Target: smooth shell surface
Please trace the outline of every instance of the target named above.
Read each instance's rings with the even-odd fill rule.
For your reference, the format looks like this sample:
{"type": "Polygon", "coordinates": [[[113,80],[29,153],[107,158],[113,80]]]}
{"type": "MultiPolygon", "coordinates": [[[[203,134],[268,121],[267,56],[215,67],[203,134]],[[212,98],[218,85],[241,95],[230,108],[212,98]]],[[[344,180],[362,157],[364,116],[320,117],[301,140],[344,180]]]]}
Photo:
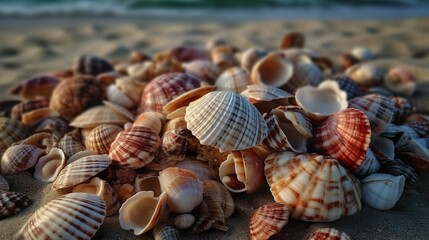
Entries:
{"type": "Polygon", "coordinates": [[[362,186],[362,201],[368,205],[376,209],[381,210],[387,210],[393,208],[401,196],[405,185],[405,177],[401,175],[395,176],[388,174],[381,173],[377,173],[369,176],[361,180],[362,186]]]}
{"type": "Polygon", "coordinates": [[[249,225],[249,229],[250,239],[255,240],[262,240],[269,239],[273,235],[277,233],[288,223],[289,219],[289,212],[288,208],[285,204],[281,203],[271,203],[262,206],[256,209],[252,215],[249,225]]]}
{"type": "Polygon", "coordinates": [[[35,167],[34,177],[39,180],[45,182],[54,182],[61,170],[65,167],[66,163],[66,158],[64,153],[61,149],[57,148],[52,148],[50,152],[46,155],[39,159],[35,167]]]}
{"type": "Polygon", "coordinates": [[[271,53],[266,56],[255,63],[252,69],[251,76],[251,82],[256,84],[260,84],[269,85],[276,87],[280,87],[286,84],[292,76],[294,72],[294,68],[292,62],[286,58],[285,54],[279,53],[271,53]]]}

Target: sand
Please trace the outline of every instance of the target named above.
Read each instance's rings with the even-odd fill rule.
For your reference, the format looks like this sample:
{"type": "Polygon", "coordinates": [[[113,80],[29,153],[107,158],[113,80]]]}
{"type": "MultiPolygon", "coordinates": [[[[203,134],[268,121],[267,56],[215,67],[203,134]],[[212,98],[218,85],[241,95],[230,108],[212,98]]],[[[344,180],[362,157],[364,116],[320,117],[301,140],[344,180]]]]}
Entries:
{"type": "MultiPolygon", "coordinates": [[[[421,113],[429,114],[429,74],[427,74],[429,63],[429,18],[417,19],[382,21],[360,20],[322,21],[318,20],[304,21],[260,21],[256,22],[226,21],[217,22],[201,21],[196,22],[186,21],[171,22],[142,19],[116,19],[77,21],[46,19],[32,20],[26,19],[15,22],[4,19],[0,20],[0,100],[11,98],[6,92],[11,86],[32,76],[68,67],[73,59],[83,54],[95,54],[111,59],[125,60],[131,50],[136,49],[151,54],[182,44],[189,44],[203,46],[211,38],[221,36],[231,43],[243,49],[256,46],[268,49],[275,49],[284,33],[291,31],[301,31],[306,35],[308,47],[314,48],[337,62],[340,54],[356,46],[368,47],[378,53],[381,59],[375,62],[384,66],[399,65],[411,68],[417,74],[418,90],[411,99],[421,113]]],[[[320,227],[334,227],[347,233],[355,239],[428,239],[427,226],[429,222],[429,175],[421,173],[422,187],[419,192],[405,191],[397,205],[389,211],[379,211],[364,205],[362,210],[356,214],[331,223],[309,223],[291,219],[288,225],[272,239],[301,239],[312,231],[320,227]]],[[[34,179],[29,171],[13,176],[6,176],[12,190],[26,194],[34,201],[31,206],[16,216],[0,221],[0,239],[12,239],[31,214],[45,203],[59,195],[50,189],[50,184],[44,184],[34,179]]],[[[265,189],[253,195],[233,194],[236,206],[235,213],[226,222],[230,228],[228,232],[224,232],[213,230],[200,235],[192,235],[185,230],[182,234],[182,239],[246,239],[249,219],[254,209],[265,203],[274,202],[267,186],[265,189]]],[[[94,239],[151,239],[152,235],[134,236],[132,232],[120,229],[117,214],[107,218],[94,239]]]]}

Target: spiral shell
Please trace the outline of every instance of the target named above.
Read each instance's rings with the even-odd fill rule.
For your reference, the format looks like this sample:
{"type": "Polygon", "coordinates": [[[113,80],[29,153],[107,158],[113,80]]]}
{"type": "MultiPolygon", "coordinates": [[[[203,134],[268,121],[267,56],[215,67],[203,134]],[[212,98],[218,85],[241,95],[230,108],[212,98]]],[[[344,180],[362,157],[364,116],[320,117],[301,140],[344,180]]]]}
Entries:
{"type": "Polygon", "coordinates": [[[44,151],[41,149],[31,145],[18,145],[9,147],[3,155],[1,159],[1,173],[6,175],[19,173],[36,165],[37,160],[44,154],[44,151]]]}
{"type": "Polygon", "coordinates": [[[320,228],[310,234],[306,240],[352,240],[352,238],[344,232],[338,230],[334,228],[320,228]]]}
{"type": "Polygon", "coordinates": [[[257,62],[252,69],[251,76],[251,82],[255,84],[261,84],[270,85],[276,87],[280,87],[284,85],[289,81],[292,76],[294,72],[294,68],[292,62],[286,58],[284,54],[280,53],[271,53],[266,56],[257,62]]]}
{"type": "Polygon", "coordinates": [[[250,220],[249,227],[249,234],[251,240],[267,240],[273,235],[277,233],[288,223],[289,217],[289,211],[287,205],[280,203],[271,203],[262,206],[258,208],[254,211],[250,220]]]}
{"type": "Polygon", "coordinates": [[[118,134],[123,130],[121,127],[114,125],[108,125],[104,124],[96,127],[89,132],[85,139],[85,143],[86,149],[92,150],[100,154],[108,154],[112,143],[115,139],[118,134]]]}
{"type": "Polygon", "coordinates": [[[77,73],[84,75],[88,75],[97,76],[100,74],[112,71],[114,70],[113,66],[108,62],[104,59],[100,57],[91,55],[84,55],[78,58],[75,64],[75,69],[77,73]]]}
{"type": "Polygon", "coordinates": [[[29,206],[32,202],[28,197],[22,194],[17,192],[13,192],[3,191],[0,190],[0,220],[8,217],[13,216],[19,213],[29,206]]]}
{"type": "Polygon", "coordinates": [[[393,208],[394,206],[401,196],[405,185],[405,177],[401,175],[395,176],[388,174],[381,173],[377,173],[369,176],[361,180],[362,200],[363,202],[372,207],[379,210],[387,210],[393,208]]]}
{"type": "Polygon", "coordinates": [[[10,89],[9,92],[14,95],[20,95],[21,98],[26,100],[35,99],[39,97],[46,98],[50,98],[53,91],[60,82],[60,80],[54,77],[50,76],[38,76],[31,78],[20,84],[10,89]]]}
{"type": "Polygon", "coordinates": [[[61,149],[57,148],[52,148],[50,152],[46,155],[39,159],[35,167],[34,177],[39,180],[45,182],[51,182],[55,181],[61,170],[65,167],[66,163],[66,159],[65,155],[61,149]]]}
{"type": "Polygon", "coordinates": [[[250,78],[248,71],[242,68],[238,67],[234,67],[228,69],[221,74],[216,80],[215,85],[218,86],[218,89],[224,91],[230,91],[234,92],[239,93],[245,90],[249,82],[250,78]]]}

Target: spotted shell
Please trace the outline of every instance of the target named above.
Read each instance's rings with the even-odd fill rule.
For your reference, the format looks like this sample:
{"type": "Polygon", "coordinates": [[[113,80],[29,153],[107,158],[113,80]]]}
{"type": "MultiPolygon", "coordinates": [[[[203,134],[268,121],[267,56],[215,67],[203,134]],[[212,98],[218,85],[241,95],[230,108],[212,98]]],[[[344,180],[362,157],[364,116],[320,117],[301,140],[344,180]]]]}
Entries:
{"type": "Polygon", "coordinates": [[[26,170],[36,165],[37,161],[45,152],[41,149],[31,145],[17,145],[9,147],[3,155],[1,159],[1,173],[6,175],[7,174],[16,174],[26,170]]]}
{"type": "Polygon", "coordinates": [[[36,99],[38,100],[33,100],[25,102],[22,102],[14,106],[11,111],[11,118],[15,120],[21,120],[23,114],[30,112],[37,109],[44,108],[49,106],[49,99],[36,99]]]}
{"type": "Polygon", "coordinates": [[[100,57],[91,55],[84,55],[78,58],[75,64],[75,69],[77,73],[84,75],[88,75],[97,76],[100,74],[107,72],[113,71],[114,69],[112,65],[104,59],[100,57]]]}
{"type": "Polygon", "coordinates": [[[352,238],[344,232],[338,230],[334,228],[321,228],[314,231],[310,234],[306,240],[352,240],[352,238]]]}
{"type": "Polygon", "coordinates": [[[280,203],[269,203],[271,204],[266,204],[258,208],[254,211],[250,220],[249,227],[249,231],[250,239],[255,240],[267,240],[273,235],[277,233],[288,223],[289,219],[289,211],[287,205],[280,203]]]}
{"type": "Polygon", "coordinates": [[[21,140],[25,138],[27,134],[28,130],[27,127],[18,121],[8,118],[0,117],[0,155],[13,143],[21,140]]]}
{"type": "Polygon", "coordinates": [[[0,190],[0,220],[9,217],[13,216],[19,213],[29,206],[32,202],[28,197],[22,194],[17,192],[13,192],[3,191],[0,190]]]}
{"type": "Polygon", "coordinates": [[[20,84],[10,89],[9,92],[14,95],[20,95],[21,98],[26,100],[35,99],[38,97],[46,98],[50,98],[51,95],[56,86],[60,83],[60,80],[54,77],[50,76],[37,76],[32,78],[31,78],[20,84]]]}
{"type": "Polygon", "coordinates": [[[108,125],[104,124],[96,127],[89,132],[85,139],[85,145],[86,149],[92,150],[100,154],[108,154],[110,149],[110,146],[115,139],[118,134],[123,130],[121,127],[114,125],[108,125]]]}

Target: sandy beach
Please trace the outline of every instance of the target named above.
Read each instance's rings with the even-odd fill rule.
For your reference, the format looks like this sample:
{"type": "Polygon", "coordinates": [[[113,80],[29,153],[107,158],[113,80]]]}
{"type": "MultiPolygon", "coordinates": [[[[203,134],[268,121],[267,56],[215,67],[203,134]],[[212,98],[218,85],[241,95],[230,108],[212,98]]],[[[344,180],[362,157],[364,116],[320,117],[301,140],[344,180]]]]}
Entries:
{"type": "MultiPolygon", "coordinates": [[[[300,31],[306,36],[306,46],[315,49],[339,64],[340,55],[357,46],[368,47],[378,54],[377,64],[388,66],[402,66],[412,69],[418,83],[417,92],[410,98],[420,113],[429,114],[429,18],[390,20],[309,20],[293,21],[289,20],[261,21],[178,21],[174,22],[132,19],[105,19],[70,21],[66,19],[57,20],[49,19],[24,19],[14,23],[9,19],[0,19],[0,100],[12,98],[7,93],[7,89],[30,77],[70,67],[74,59],[84,54],[94,54],[113,60],[125,61],[132,50],[139,50],[150,55],[180,45],[187,44],[204,47],[207,41],[215,37],[222,37],[231,44],[240,48],[259,47],[271,50],[278,48],[279,42],[284,34],[291,31],[300,31]]],[[[396,239],[428,239],[429,207],[429,174],[421,173],[422,188],[418,191],[406,191],[393,209],[386,211],[380,211],[364,205],[360,213],[329,223],[309,223],[291,219],[288,225],[272,239],[302,239],[315,229],[322,227],[333,227],[345,232],[357,240],[371,239],[375,240],[396,239]]],[[[51,184],[45,184],[33,178],[30,171],[16,175],[6,177],[12,190],[25,194],[33,200],[33,204],[18,215],[0,221],[0,239],[12,239],[25,222],[38,208],[59,195],[51,190],[51,184]]],[[[248,223],[253,210],[266,203],[274,202],[267,185],[263,190],[252,195],[240,194],[233,194],[236,208],[234,213],[225,223],[230,227],[228,232],[212,230],[199,235],[193,235],[188,231],[182,231],[181,239],[247,239],[248,223]]],[[[107,218],[94,239],[152,239],[152,235],[134,236],[132,231],[126,231],[120,228],[117,214],[107,218]]]]}

